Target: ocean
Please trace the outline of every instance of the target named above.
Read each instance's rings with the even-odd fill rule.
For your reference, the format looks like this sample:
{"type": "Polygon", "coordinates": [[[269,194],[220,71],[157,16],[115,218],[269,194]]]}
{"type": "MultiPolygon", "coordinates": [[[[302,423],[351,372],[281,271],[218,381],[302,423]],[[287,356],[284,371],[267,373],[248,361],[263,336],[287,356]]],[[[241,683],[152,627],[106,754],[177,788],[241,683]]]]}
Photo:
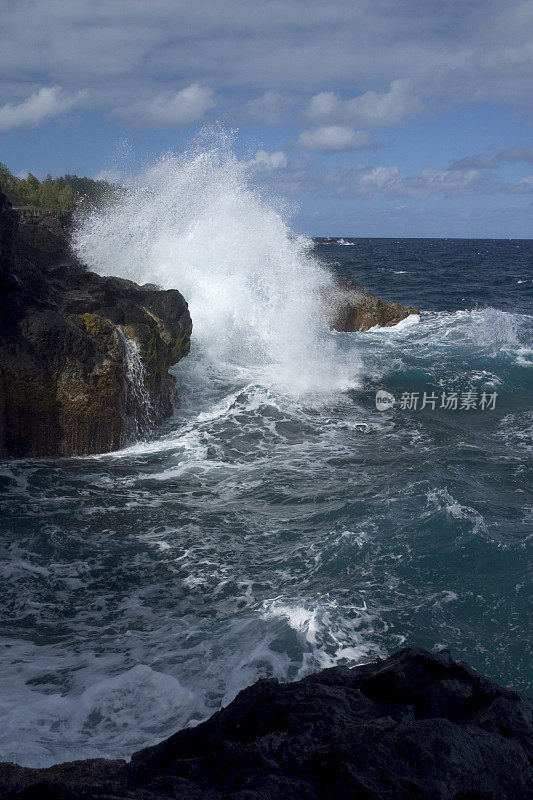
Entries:
{"type": "Polygon", "coordinates": [[[0,758],[36,767],[87,756],[124,757],[212,714],[260,676],[291,680],[328,666],[367,662],[409,644],[445,648],[508,687],[531,688],[531,560],[533,517],[531,466],[533,418],[533,240],[348,239],[334,245],[292,234],[282,207],[251,183],[244,164],[223,147],[158,160],[114,206],[88,215],[76,230],[75,248],[93,270],[180,289],[189,302],[194,325],[191,354],[174,368],[181,396],[175,415],[149,437],[113,454],[0,463],[1,519],[0,758]],[[331,333],[321,304],[322,292],[340,276],[352,278],[383,298],[415,306],[421,311],[394,327],[359,333],[331,333]],[[377,410],[376,392],[387,392],[388,408],[377,410]]]}

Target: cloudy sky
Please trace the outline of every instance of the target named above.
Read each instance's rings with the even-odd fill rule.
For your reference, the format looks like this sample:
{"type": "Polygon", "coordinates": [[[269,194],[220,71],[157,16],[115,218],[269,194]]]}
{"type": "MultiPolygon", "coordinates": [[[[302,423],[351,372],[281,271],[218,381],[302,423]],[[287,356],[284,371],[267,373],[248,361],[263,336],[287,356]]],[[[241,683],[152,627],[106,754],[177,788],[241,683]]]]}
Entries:
{"type": "Polygon", "coordinates": [[[100,175],[135,169],[163,151],[182,149],[203,125],[217,122],[236,131],[236,147],[241,157],[248,160],[258,182],[287,198],[295,210],[294,228],[316,235],[386,236],[533,237],[533,2],[526,0],[267,0],[2,0],[2,45],[0,59],[3,82],[0,109],[1,159],[16,173],[100,175]]]}

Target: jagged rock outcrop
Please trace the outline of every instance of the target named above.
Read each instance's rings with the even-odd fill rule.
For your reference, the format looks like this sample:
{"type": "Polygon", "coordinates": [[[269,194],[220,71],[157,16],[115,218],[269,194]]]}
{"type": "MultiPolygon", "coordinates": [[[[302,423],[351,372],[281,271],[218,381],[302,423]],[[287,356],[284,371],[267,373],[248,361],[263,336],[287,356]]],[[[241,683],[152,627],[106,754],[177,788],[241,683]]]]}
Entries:
{"type": "Polygon", "coordinates": [[[241,692],[229,706],[195,728],[183,730],[156,746],[137,752],[130,762],[98,760],[78,761],[39,771],[0,763],[0,800],[101,800],[105,798],[207,800],[522,800],[533,797],[533,702],[519,693],[504,689],[461,662],[454,662],[448,652],[433,653],[412,646],[383,661],[351,669],[341,667],[322,671],[295,683],[283,684],[263,679],[241,692]]]}
{"type": "Polygon", "coordinates": [[[60,213],[13,210],[4,196],[0,195],[1,262],[0,267],[0,456],[22,457],[88,454],[114,450],[150,429],[172,412],[176,380],[167,370],[188,353],[192,325],[186,302],[177,290],[161,291],[151,285],[140,286],[123,279],[102,277],[88,271],[70,252],[68,238],[71,216],[60,213]]]}
{"type": "Polygon", "coordinates": [[[411,314],[419,314],[418,310],[410,306],[404,306],[398,303],[382,301],[376,296],[365,291],[361,285],[350,279],[340,279],[327,301],[330,308],[330,327],[335,330],[345,332],[365,331],[377,325],[387,327],[393,326],[411,314]]]}

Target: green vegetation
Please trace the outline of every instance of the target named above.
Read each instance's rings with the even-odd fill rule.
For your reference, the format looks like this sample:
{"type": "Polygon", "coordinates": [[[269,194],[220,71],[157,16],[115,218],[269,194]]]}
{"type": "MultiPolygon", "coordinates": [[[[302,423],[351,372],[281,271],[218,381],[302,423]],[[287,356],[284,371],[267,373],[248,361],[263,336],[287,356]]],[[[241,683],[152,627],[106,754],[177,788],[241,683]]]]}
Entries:
{"type": "Polygon", "coordinates": [[[0,163],[0,188],[15,207],[31,208],[55,211],[72,211],[84,205],[93,205],[116,195],[121,189],[117,186],[104,181],[71,175],[67,175],[54,179],[49,174],[42,182],[30,172],[25,180],[14,176],[4,163],[0,163]]]}

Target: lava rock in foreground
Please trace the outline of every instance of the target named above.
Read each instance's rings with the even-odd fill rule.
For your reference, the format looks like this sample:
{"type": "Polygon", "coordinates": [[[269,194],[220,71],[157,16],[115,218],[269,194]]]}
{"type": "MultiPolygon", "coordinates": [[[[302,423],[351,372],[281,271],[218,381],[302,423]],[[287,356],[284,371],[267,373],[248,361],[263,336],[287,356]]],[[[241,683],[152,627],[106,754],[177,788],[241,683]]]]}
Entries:
{"type": "Polygon", "coordinates": [[[151,285],[140,286],[124,279],[102,277],[87,270],[69,250],[69,236],[72,219],[71,214],[14,209],[0,192],[0,457],[68,456],[113,451],[144,434],[173,412],[176,380],[167,370],[189,352],[192,325],[187,303],[177,290],[162,291],[151,285]]]}
{"type": "Polygon", "coordinates": [[[231,704],[195,728],[182,730],[161,743],[135,753],[130,762],[98,760],[77,761],[37,770],[0,763],[0,800],[101,800],[105,798],[207,800],[400,800],[524,800],[533,797],[533,702],[519,693],[504,689],[461,662],[454,662],[447,651],[434,653],[412,646],[385,660],[351,669],[341,667],[325,670],[294,683],[280,684],[273,680],[262,680],[241,692],[231,704]]]}

